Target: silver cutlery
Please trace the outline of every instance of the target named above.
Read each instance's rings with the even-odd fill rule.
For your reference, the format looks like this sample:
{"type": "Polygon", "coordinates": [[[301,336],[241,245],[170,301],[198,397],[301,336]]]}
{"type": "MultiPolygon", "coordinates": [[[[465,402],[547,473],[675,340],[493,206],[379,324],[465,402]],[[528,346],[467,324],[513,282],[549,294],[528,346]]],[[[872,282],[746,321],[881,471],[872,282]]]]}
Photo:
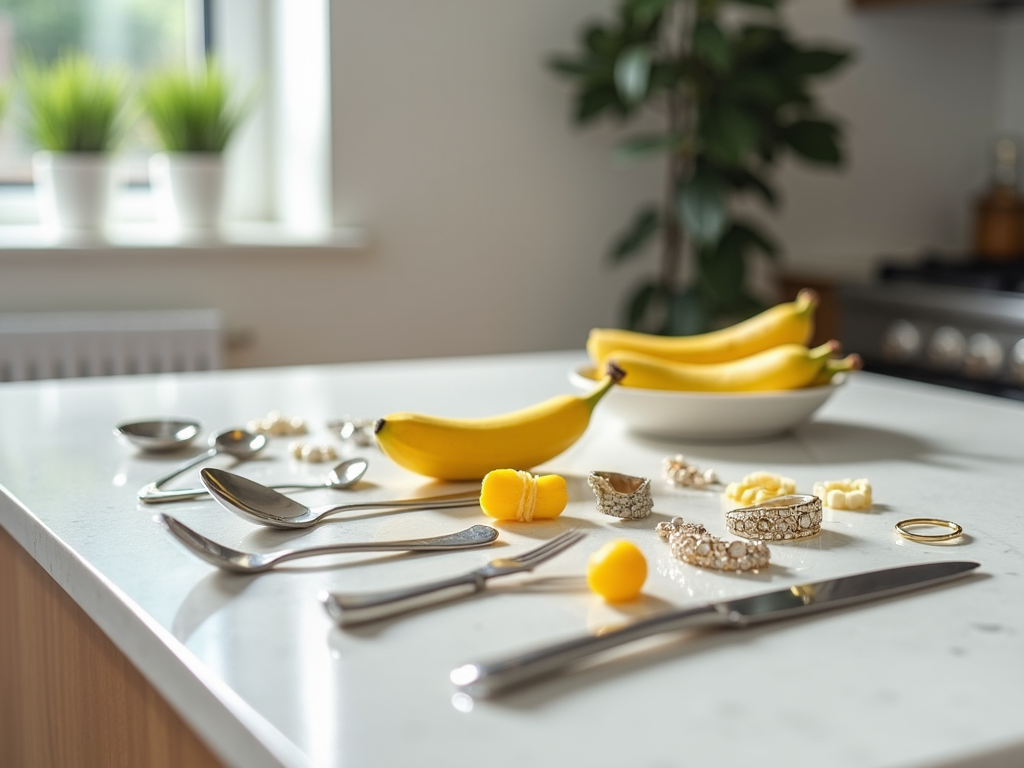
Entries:
{"type": "Polygon", "coordinates": [[[979,563],[959,561],[902,566],[800,585],[781,590],[739,599],[718,601],[693,608],[674,611],[596,635],[587,635],[496,661],[466,664],[452,671],[450,681],[473,696],[486,697],[547,677],[597,653],[637,640],[661,633],[707,627],[744,628],[769,621],[802,616],[806,614],[886,597],[961,576],[979,567],[979,563]]]}
{"type": "Polygon", "coordinates": [[[234,549],[218,543],[200,534],[175,518],[159,513],[153,517],[180,543],[199,558],[221,569],[242,573],[256,573],[266,571],[283,562],[320,555],[357,552],[429,551],[459,550],[484,546],[496,540],[499,532],[487,526],[476,525],[458,532],[442,536],[397,541],[353,542],[322,545],[264,553],[252,553],[234,549]]]}
{"type": "Polygon", "coordinates": [[[151,497],[154,492],[159,490],[161,486],[193,467],[221,453],[227,454],[238,459],[247,459],[253,457],[265,448],[268,442],[265,435],[252,433],[241,429],[231,429],[220,432],[211,438],[209,450],[181,465],[171,472],[144,486],[138,493],[138,497],[144,500],[147,496],[151,497]]]}
{"type": "Polygon", "coordinates": [[[587,536],[581,531],[566,531],[543,544],[516,557],[500,558],[493,560],[481,567],[460,576],[412,587],[381,592],[356,595],[323,592],[318,596],[331,617],[342,627],[368,622],[434,604],[468,596],[483,590],[488,579],[529,571],[566,550],[587,536]]]}
{"type": "MultiPolygon", "coordinates": [[[[326,488],[336,490],[346,489],[357,483],[364,475],[368,467],[367,459],[356,457],[341,462],[328,474],[325,480],[312,483],[294,482],[274,484],[266,487],[279,490],[293,490],[326,488]]],[[[148,486],[140,491],[138,499],[146,503],[159,503],[196,498],[209,494],[206,488],[195,488],[163,490],[148,486]]]]}
{"type": "Polygon", "coordinates": [[[114,434],[123,441],[133,444],[142,451],[154,453],[172,451],[186,446],[198,436],[201,430],[201,424],[197,421],[189,419],[161,418],[119,424],[114,429],[114,434]]]}
{"type": "Polygon", "coordinates": [[[255,524],[285,529],[304,528],[312,527],[330,515],[351,510],[380,509],[433,509],[475,506],[479,504],[479,488],[467,492],[410,499],[392,500],[372,500],[308,507],[274,490],[247,478],[217,468],[204,468],[200,474],[201,481],[214,499],[227,509],[255,524]]]}

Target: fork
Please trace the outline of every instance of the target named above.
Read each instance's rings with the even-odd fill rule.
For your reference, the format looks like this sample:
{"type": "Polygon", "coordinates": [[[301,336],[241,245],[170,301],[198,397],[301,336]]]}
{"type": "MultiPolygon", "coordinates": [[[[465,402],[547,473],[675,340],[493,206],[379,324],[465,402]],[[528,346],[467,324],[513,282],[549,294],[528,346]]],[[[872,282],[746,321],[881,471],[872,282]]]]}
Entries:
{"type": "Polygon", "coordinates": [[[528,571],[561,553],[582,540],[587,535],[579,531],[566,531],[543,544],[516,557],[494,559],[483,566],[460,576],[412,587],[359,595],[347,595],[323,591],[318,596],[330,616],[341,626],[349,626],[373,621],[433,604],[468,596],[483,590],[487,581],[492,578],[528,571]]]}

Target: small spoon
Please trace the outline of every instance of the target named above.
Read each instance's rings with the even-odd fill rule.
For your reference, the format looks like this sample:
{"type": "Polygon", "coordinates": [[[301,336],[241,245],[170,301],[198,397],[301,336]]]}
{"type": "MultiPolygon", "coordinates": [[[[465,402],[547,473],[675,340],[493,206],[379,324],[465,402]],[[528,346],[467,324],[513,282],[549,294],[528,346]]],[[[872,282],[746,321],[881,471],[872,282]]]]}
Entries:
{"type": "Polygon", "coordinates": [[[196,420],[169,418],[167,419],[153,419],[119,424],[113,430],[115,435],[123,441],[128,442],[146,452],[167,452],[181,448],[189,444],[200,434],[201,424],[196,420]]]}
{"type": "Polygon", "coordinates": [[[174,518],[160,513],[153,517],[178,541],[194,554],[209,563],[222,569],[242,573],[255,573],[269,570],[275,565],[289,560],[320,555],[352,552],[457,550],[483,546],[497,539],[498,533],[495,529],[479,525],[445,536],[399,541],[339,543],[265,553],[249,553],[222,545],[200,534],[174,518]]]}
{"type": "MultiPolygon", "coordinates": [[[[275,484],[266,487],[277,489],[318,489],[322,488],[341,490],[349,488],[362,478],[368,467],[368,461],[360,457],[354,457],[341,462],[329,473],[324,481],[313,483],[296,482],[275,484]]],[[[138,498],[144,503],[160,503],[195,498],[207,495],[208,491],[204,488],[196,488],[165,490],[160,490],[151,484],[140,491],[138,498]]]]}
{"type": "Polygon", "coordinates": [[[265,435],[252,433],[241,429],[229,429],[214,435],[210,440],[210,450],[190,460],[170,473],[143,487],[138,493],[140,499],[150,495],[162,485],[193,467],[221,453],[227,454],[239,459],[247,459],[257,454],[266,447],[268,441],[265,435]]]}
{"type": "Polygon", "coordinates": [[[283,529],[312,527],[329,515],[342,511],[360,509],[395,508],[431,509],[474,506],[479,504],[480,488],[472,491],[414,499],[365,501],[313,507],[307,507],[296,501],[250,479],[217,468],[205,468],[200,473],[201,481],[213,497],[226,508],[252,523],[283,529]]]}

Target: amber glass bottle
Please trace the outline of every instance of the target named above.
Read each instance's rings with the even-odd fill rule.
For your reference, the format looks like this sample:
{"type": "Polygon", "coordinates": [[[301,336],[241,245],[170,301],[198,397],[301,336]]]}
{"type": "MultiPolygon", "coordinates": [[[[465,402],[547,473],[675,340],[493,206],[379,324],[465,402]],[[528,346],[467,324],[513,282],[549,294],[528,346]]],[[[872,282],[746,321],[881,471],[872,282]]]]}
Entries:
{"type": "Polygon", "coordinates": [[[995,144],[993,175],[992,184],[986,193],[976,201],[974,213],[974,256],[979,260],[993,262],[1004,262],[1024,258],[1024,201],[1017,188],[1019,147],[1015,140],[1001,137],[995,144]]]}

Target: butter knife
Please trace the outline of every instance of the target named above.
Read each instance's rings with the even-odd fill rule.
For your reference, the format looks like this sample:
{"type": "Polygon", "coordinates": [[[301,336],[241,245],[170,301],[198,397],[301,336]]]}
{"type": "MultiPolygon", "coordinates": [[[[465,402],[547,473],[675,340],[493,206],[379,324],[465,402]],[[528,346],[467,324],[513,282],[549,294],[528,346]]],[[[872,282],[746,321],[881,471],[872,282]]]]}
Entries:
{"type": "Polygon", "coordinates": [[[977,562],[951,561],[895,567],[793,586],[785,589],[733,600],[724,600],[666,613],[597,635],[587,635],[503,659],[460,666],[449,674],[451,682],[472,696],[485,698],[548,676],[592,655],[639,639],[666,632],[713,627],[740,628],[886,597],[948,580],[965,574],[980,566],[977,562]]]}

